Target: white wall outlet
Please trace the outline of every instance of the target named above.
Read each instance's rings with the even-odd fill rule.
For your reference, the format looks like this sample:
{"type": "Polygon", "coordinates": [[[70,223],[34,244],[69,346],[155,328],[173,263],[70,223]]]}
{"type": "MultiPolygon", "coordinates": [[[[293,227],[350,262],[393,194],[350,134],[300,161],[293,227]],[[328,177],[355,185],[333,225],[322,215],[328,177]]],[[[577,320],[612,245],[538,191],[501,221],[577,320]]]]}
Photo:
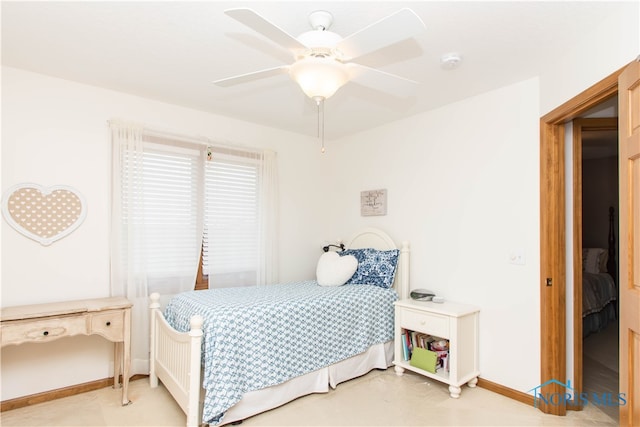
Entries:
{"type": "Polygon", "coordinates": [[[526,264],[526,261],[524,249],[514,249],[509,252],[508,259],[509,259],[509,263],[517,265],[522,265],[526,264]]]}

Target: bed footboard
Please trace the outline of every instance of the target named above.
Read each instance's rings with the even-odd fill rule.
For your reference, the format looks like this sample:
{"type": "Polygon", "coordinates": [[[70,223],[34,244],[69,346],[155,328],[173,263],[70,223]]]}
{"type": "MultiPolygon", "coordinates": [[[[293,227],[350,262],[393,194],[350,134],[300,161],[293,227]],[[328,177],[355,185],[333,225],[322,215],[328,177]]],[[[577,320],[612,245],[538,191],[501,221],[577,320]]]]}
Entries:
{"type": "Polygon", "coordinates": [[[150,322],[150,387],[157,387],[159,379],[171,394],[187,416],[186,426],[199,426],[201,418],[200,399],[201,382],[200,378],[201,370],[202,317],[197,315],[192,317],[190,321],[191,330],[187,332],[179,332],[172,328],[165,319],[160,308],[160,294],[154,293],[149,296],[151,300],[150,309],[151,313],[150,322]]]}

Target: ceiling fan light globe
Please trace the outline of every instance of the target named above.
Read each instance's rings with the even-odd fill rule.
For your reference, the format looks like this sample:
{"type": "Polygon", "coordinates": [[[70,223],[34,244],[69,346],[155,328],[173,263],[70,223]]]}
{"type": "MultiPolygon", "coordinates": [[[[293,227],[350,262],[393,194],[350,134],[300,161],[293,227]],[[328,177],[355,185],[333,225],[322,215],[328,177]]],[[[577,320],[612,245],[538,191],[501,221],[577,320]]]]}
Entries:
{"type": "Polygon", "coordinates": [[[297,61],[291,66],[289,71],[291,76],[298,84],[304,93],[309,97],[313,99],[321,98],[326,99],[330,97],[342,86],[349,80],[349,76],[347,68],[343,63],[330,58],[321,58],[309,57],[297,61]]]}

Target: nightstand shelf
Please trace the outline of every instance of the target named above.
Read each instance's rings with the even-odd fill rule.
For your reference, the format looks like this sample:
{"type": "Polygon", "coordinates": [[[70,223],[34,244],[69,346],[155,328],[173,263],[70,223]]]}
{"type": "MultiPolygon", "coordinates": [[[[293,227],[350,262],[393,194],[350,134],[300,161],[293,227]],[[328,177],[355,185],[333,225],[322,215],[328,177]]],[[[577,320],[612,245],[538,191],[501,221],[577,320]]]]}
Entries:
{"type": "Polygon", "coordinates": [[[461,391],[461,386],[466,383],[471,387],[475,387],[479,376],[478,349],[478,334],[479,308],[474,306],[446,301],[442,303],[410,300],[403,300],[395,302],[395,357],[394,362],[396,374],[402,375],[406,369],[447,384],[452,398],[459,398],[461,391]],[[403,348],[402,335],[403,331],[413,331],[448,340],[449,342],[448,371],[442,367],[434,373],[412,366],[409,360],[403,360],[403,348]]]}

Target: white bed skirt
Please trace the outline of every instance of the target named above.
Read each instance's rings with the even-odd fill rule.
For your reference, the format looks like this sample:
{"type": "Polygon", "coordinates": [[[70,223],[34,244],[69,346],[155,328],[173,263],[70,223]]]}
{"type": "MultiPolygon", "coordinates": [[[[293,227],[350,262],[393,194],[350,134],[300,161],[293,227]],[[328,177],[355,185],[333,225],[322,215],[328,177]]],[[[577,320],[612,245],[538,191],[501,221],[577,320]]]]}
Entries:
{"type": "Polygon", "coordinates": [[[363,375],[374,369],[387,369],[392,363],[394,350],[392,341],[370,347],[367,351],[329,366],[290,380],[281,384],[263,389],[246,393],[240,401],[227,411],[222,421],[222,425],[238,421],[280,406],[302,396],[314,393],[325,393],[329,391],[329,387],[334,388],[340,383],[363,375]]]}

